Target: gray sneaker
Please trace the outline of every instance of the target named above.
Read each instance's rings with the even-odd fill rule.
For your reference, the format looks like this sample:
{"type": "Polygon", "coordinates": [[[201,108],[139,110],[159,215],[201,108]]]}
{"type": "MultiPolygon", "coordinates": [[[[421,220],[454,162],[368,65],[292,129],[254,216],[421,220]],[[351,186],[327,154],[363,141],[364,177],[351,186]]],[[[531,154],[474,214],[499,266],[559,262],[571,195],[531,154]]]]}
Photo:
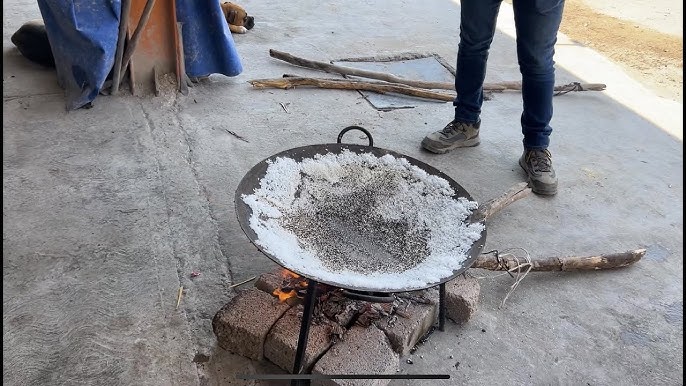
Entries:
{"type": "Polygon", "coordinates": [[[525,150],[522,156],[519,160],[519,164],[529,177],[529,183],[534,193],[542,195],[555,195],[557,192],[558,180],[552,165],[551,153],[545,149],[540,150],[525,150]]]}
{"type": "Polygon", "coordinates": [[[425,137],[421,144],[423,148],[434,153],[442,154],[447,152],[456,148],[477,146],[480,142],[479,135],[480,121],[473,123],[466,123],[453,120],[441,130],[430,134],[425,137]]]}

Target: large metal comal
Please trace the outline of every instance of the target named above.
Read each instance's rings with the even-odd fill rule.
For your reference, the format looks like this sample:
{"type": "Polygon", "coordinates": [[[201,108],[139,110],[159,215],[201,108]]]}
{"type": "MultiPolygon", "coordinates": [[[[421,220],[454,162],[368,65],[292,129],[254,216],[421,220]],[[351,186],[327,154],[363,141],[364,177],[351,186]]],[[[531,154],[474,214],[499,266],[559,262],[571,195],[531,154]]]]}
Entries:
{"type": "MultiPolygon", "coordinates": [[[[256,164],[243,178],[239,184],[235,196],[236,212],[240,226],[249,239],[261,252],[281,266],[308,279],[308,287],[304,302],[304,308],[294,366],[293,373],[297,374],[303,371],[302,366],[316,295],[317,283],[322,283],[343,289],[355,298],[375,302],[382,302],[394,293],[405,292],[439,286],[439,329],[443,330],[445,319],[445,283],[467,270],[479,256],[485,243],[486,235],[485,223],[480,236],[470,247],[465,260],[456,259],[452,273],[434,282],[429,282],[421,288],[414,287],[401,280],[395,282],[393,288],[388,288],[382,291],[374,291],[351,283],[344,272],[334,278],[322,278],[316,270],[298,269],[290,265],[287,261],[271,253],[258,242],[258,236],[250,225],[252,210],[243,200],[243,196],[253,194],[259,186],[270,164],[278,158],[289,158],[298,162],[316,155],[337,154],[348,151],[358,154],[369,154],[379,157],[390,155],[396,158],[406,159],[410,164],[416,166],[430,175],[440,177],[447,181],[455,193],[453,199],[464,198],[473,201],[471,195],[453,179],[433,167],[413,158],[385,149],[374,147],[371,134],[363,128],[356,126],[351,126],[342,130],[338,136],[337,143],[321,144],[295,148],[278,153],[256,164]],[[359,130],[365,133],[369,141],[369,146],[341,143],[343,135],[350,130],[359,130]]],[[[473,214],[464,221],[470,223],[483,222],[483,218],[473,214]]],[[[374,259],[374,255],[366,258],[374,259]]]]}

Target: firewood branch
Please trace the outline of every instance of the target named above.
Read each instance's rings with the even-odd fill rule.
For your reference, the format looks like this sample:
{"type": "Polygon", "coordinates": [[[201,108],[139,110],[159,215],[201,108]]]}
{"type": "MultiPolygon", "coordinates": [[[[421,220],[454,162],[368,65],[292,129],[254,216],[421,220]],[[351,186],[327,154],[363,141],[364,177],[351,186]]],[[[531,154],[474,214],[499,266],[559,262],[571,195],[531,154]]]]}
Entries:
{"type": "MultiPolygon", "coordinates": [[[[269,52],[271,57],[278,59],[297,66],[313,69],[325,72],[379,80],[391,83],[400,84],[418,88],[431,89],[456,90],[453,82],[434,82],[409,79],[386,73],[353,68],[298,57],[288,53],[270,49],[269,52]]],[[[573,91],[601,91],[606,89],[606,85],[597,83],[583,83],[576,82],[564,85],[555,86],[554,90],[559,95],[573,91]]],[[[485,92],[521,91],[522,87],[521,82],[517,81],[509,81],[511,82],[487,83],[482,86],[485,92]]]]}
{"type": "Polygon", "coordinates": [[[520,199],[525,197],[531,193],[531,189],[526,182],[522,182],[513,186],[507,191],[500,196],[491,200],[480,206],[473,216],[476,221],[484,221],[489,220],[492,216],[500,211],[510,204],[520,199]]]}
{"type": "Polygon", "coordinates": [[[302,58],[280,51],[270,49],[270,56],[283,61],[302,67],[314,69],[330,73],[334,73],[344,75],[356,76],[366,78],[380,80],[391,83],[403,84],[413,87],[428,89],[438,89],[455,90],[454,83],[438,82],[434,82],[406,79],[392,74],[372,71],[340,66],[328,63],[310,60],[302,58]]]}
{"type": "Polygon", "coordinates": [[[326,79],[302,77],[287,77],[283,78],[261,79],[247,81],[257,88],[275,88],[288,89],[303,86],[309,86],[330,89],[360,90],[371,91],[383,94],[392,93],[407,95],[421,98],[437,100],[446,102],[454,100],[456,95],[417,88],[401,84],[378,82],[374,82],[344,79],[326,79]]]}
{"type": "MultiPolygon", "coordinates": [[[[637,249],[624,252],[581,257],[577,256],[561,257],[551,257],[536,259],[532,259],[532,267],[531,271],[570,271],[601,270],[619,268],[628,266],[640,260],[646,253],[646,249],[637,249]]],[[[494,253],[488,253],[486,254],[481,254],[475,261],[471,268],[478,268],[496,271],[508,271],[513,269],[524,262],[511,255],[499,256],[494,253]]]]}

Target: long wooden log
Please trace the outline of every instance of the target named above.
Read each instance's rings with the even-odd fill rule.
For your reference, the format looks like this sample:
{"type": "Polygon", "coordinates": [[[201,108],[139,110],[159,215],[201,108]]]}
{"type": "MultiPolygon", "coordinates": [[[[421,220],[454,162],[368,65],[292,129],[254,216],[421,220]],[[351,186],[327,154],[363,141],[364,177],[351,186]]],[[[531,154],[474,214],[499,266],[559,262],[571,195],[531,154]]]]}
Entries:
{"type": "Polygon", "coordinates": [[[271,49],[269,51],[271,57],[299,66],[318,70],[330,73],[334,73],[344,75],[348,75],[380,80],[392,83],[404,84],[413,87],[429,89],[438,89],[455,90],[454,83],[438,82],[433,82],[405,79],[392,74],[346,67],[323,62],[315,61],[297,57],[287,53],[271,49]]]}
{"type": "Polygon", "coordinates": [[[188,88],[191,83],[188,79],[188,75],[186,73],[185,62],[185,58],[183,38],[182,30],[183,30],[183,22],[177,22],[176,24],[177,28],[176,32],[177,32],[176,46],[177,56],[177,79],[179,90],[182,95],[188,95],[189,91],[188,88]]]}
{"type": "MultiPolygon", "coordinates": [[[[619,268],[628,266],[640,260],[646,254],[646,249],[636,249],[618,253],[580,257],[576,256],[562,257],[550,257],[532,260],[532,267],[531,271],[570,271],[599,270],[619,268]]],[[[479,268],[496,271],[502,271],[511,270],[525,262],[510,255],[497,256],[492,253],[487,254],[481,254],[475,261],[471,268],[479,268]]]]}
{"type": "MultiPolygon", "coordinates": [[[[601,83],[587,83],[573,82],[568,84],[555,86],[554,91],[558,93],[564,93],[572,91],[602,91],[606,89],[606,85],[601,83]]],[[[502,91],[522,91],[522,85],[521,81],[504,81],[501,82],[484,85],[484,90],[488,90],[488,87],[493,87],[494,89],[488,91],[500,91],[496,88],[500,87],[502,91]]]]}
{"type": "Polygon", "coordinates": [[[122,0],[121,5],[121,14],[118,33],[118,38],[115,56],[115,62],[113,68],[113,75],[112,80],[111,95],[117,95],[119,89],[121,77],[121,65],[124,53],[124,46],[126,38],[126,32],[128,27],[128,23],[130,15],[131,3],[132,0],[122,0]]]}
{"type": "Polygon", "coordinates": [[[479,209],[474,213],[473,218],[477,221],[484,221],[489,220],[492,216],[500,211],[510,204],[530,194],[532,190],[526,182],[522,182],[513,186],[507,191],[500,196],[493,199],[479,206],[479,209]]]}
{"type": "MultiPolygon", "coordinates": [[[[412,87],[432,89],[456,90],[453,82],[435,82],[416,80],[404,78],[391,74],[387,73],[365,70],[336,65],[328,63],[301,58],[288,53],[270,49],[269,52],[271,57],[302,67],[314,69],[329,73],[333,73],[360,77],[407,85],[412,87]]],[[[581,83],[576,82],[559,86],[555,86],[555,92],[562,93],[566,93],[572,91],[601,91],[606,88],[606,84],[590,83],[581,83]]],[[[487,83],[482,86],[485,92],[501,92],[509,90],[516,91],[521,91],[522,87],[521,82],[515,81],[510,82],[487,83]]]]}
{"type": "Polygon", "coordinates": [[[421,98],[437,100],[446,102],[454,100],[455,95],[451,94],[422,89],[400,84],[352,80],[348,79],[325,79],[301,77],[287,77],[283,78],[259,79],[247,81],[257,88],[275,88],[288,89],[300,86],[310,86],[322,88],[333,89],[360,90],[371,91],[383,94],[390,93],[394,93],[412,96],[421,98]]]}

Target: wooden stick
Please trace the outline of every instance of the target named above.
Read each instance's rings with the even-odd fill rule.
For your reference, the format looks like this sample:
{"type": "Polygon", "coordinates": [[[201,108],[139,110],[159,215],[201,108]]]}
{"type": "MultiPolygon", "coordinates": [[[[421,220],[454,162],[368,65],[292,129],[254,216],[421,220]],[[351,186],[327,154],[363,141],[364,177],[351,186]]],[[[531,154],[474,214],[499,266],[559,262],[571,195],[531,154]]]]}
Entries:
{"type": "Polygon", "coordinates": [[[377,92],[382,94],[393,93],[408,95],[416,97],[444,101],[454,101],[455,95],[407,86],[408,85],[380,82],[373,82],[344,79],[328,79],[297,77],[287,77],[285,78],[259,79],[247,81],[257,88],[275,88],[288,89],[300,86],[312,86],[322,88],[332,89],[363,90],[377,92]]]}
{"type": "Polygon", "coordinates": [[[520,199],[525,197],[531,193],[531,189],[526,182],[521,182],[512,187],[500,196],[491,200],[480,206],[473,216],[478,221],[489,221],[492,216],[500,211],[510,204],[520,199]]]}
{"type": "MultiPolygon", "coordinates": [[[[298,57],[291,54],[270,49],[270,56],[283,61],[302,67],[319,70],[324,72],[355,76],[385,81],[392,83],[402,84],[418,88],[435,89],[456,90],[453,82],[433,82],[408,79],[387,73],[365,70],[335,65],[329,63],[310,60],[298,57]]],[[[575,82],[565,85],[559,86],[555,86],[554,91],[561,94],[573,91],[601,91],[606,89],[606,84],[590,83],[581,83],[575,82]]],[[[501,92],[509,90],[516,91],[521,91],[522,87],[521,82],[517,81],[510,82],[486,83],[482,86],[485,92],[501,92]]]]}
{"type": "Polygon", "coordinates": [[[181,300],[181,299],[183,295],[183,291],[184,287],[182,286],[180,286],[178,291],[177,298],[176,308],[177,310],[180,304],[181,300]]]}
{"type": "Polygon", "coordinates": [[[428,58],[432,57],[434,58],[438,58],[437,54],[427,53],[407,52],[403,53],[387,55],[382,55],[359,57],[344,58],[334,59],[333,62],[387,62],[409,60],[428,58]]]}
{"type": "Polygon", "coordinates": [[[118,34],[118,38],[115,57],[115,61],[113,71],[112,85],[110,94],[114,95],[118,94],[121,77],[121,65],[123,58],[124,48],[124,44],[126,40],[126,31],[128,26],[131,4],[131,0],[122,0],[121,7],[121,14],[118,34]]]}
{"type": "Polygon", "coordinates": [[[392,83],[402,84],[414,87],[429,89],[438,89],[455,90],[454,83],[439,82],[433,82],[405,79],[392,74],[365,70],[335,65],[328,63],[309,60],[297,57],[287,53],[269,49],[270,56],[298,66],[315,69],[330,73],[335,73],[345,75],[357,76],[367,78],[380,80],[392,83]]]}
{"type": "Polygon", "coordinates": [[[153,5],[154,7],[155,0],[147,0],[143,11],[136,28],[130,40],[127,48],[124,54],[121,67],[121,73],[125,73],[143,31],[152,11],[153,5]]]}
{"type": "Polygon", "coordinates": [[[160,87],[161,83],[160,75],[157,69],[157,66],[153,66],[153,77],[154,95],[156,96],[160,96],[161,92],[161,91],[160,87]]]}
{"type": "MultiPolygon", "coordinates": [[[[572,91],[602,91],[606,89],[606,85],[599,83],[587,83],[573,82],[568,84],[555,86],[554,91],[558,93],[564,93],[572,91]]],[[[484,85],[484,90],[495,91],[522,91],[522,85],[521,81],[504,81],[501,82],[484,85]],[[500,90],[495,89],[500,87],[500,90]]]]}
{"type": "Polygon", "coordinates": [[[245,284],[255,279],[257,277],[255,276],[254,276],[250,278],[235,284],[234,284],[228,287],[230,288],[234,288],[241,285],[245,284]]]}
{"type": "Polygon", "coordinates": [[[183,42],[183,37],[182,33],[183,23],[177,21],[177,38],[176,42],[177,58],[177,79],[179,90],[182,95],[188,95],[189,91],[188,86],[189,81],[187,81],[188,75],[187,77],[185,66],[185,56],[183,42]]]}
{"type": "MultiPolygon", "coordinates": [[[[645,255],[647,249],[637,249],[619,253],[580,257],[576,256],[564,257],[550,257],[532,260],[532,267],[531,271],[568,271],[599,270],[619,268],[628,266],[638,261],[645,255]]],[[[497,257],[492,253],[480,255],[472,266],[472,268],[479,268],[496,271],[504,271],[512,269],[525,262],[509,255],[497,257]]]]}
{"type": "Polygon", "coordinates": [[[560,86],[554,86],[555,95],[562,95],[569,92],[574,91],[602,91],[606,89],[606,85],[597,83],[584,83],[575,82],[560,86]]]}

